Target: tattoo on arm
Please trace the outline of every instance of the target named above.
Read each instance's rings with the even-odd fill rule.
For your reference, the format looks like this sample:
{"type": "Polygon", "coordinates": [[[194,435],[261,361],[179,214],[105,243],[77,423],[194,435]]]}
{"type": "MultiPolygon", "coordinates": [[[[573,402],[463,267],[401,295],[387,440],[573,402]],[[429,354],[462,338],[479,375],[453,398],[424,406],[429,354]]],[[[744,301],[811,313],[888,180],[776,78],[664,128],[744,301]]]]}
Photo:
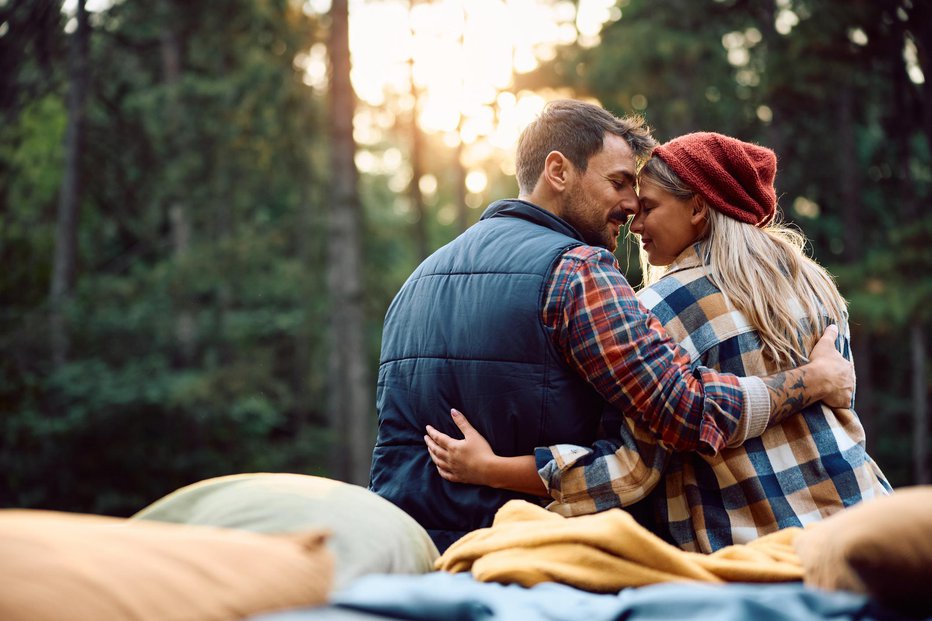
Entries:
{"type": "Polygon", "coordinates": [[[769,391],[771,402],[771,422],[778,422],[791,414],[798,412],[810,403],[806,391],[806,371],[802,368],[798,368],[791,371],[780,372],[770,376],[762,378],[769,391]]]}

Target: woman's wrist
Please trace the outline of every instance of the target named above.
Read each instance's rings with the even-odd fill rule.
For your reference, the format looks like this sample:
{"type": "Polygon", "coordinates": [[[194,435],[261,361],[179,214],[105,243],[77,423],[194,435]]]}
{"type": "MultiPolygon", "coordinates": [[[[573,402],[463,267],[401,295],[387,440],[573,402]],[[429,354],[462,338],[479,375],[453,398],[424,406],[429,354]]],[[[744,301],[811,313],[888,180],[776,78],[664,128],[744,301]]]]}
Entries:
{"type": "Polygon", "coordinates": [[[500,457],[494,455],[486,461],[483,476],[485,485],[499,489],[506,489],[547,498],[549,494],[537,471],[536,461],[533,455],[510,457],[500,457]]]}
{"type": "Polygon", "coordinates": [[[477,469],[480,479],[479,484],[499,489],[507,489],[510,476],[509,468],[512,466],[509,462],[509,458],[499,456],[494,454],[482,460],[481,466],[477,469]]]}

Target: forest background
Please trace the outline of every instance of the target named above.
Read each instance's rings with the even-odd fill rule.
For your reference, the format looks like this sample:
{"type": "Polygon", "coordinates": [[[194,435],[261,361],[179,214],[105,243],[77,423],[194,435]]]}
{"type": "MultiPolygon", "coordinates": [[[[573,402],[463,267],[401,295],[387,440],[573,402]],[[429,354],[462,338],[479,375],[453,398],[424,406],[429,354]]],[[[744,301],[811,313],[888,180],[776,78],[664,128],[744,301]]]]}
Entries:
{"type": "MultiPolygon", "coordinates": [[[[773,147],[779,155],[778,191],[783,215],[809,235],[812,254],[835,274],[850,309],[858,377],[857,409],[868,431],[868,448],[896,486],[929,482],[929,327],[932,314],[932,9],[921,0],[681,0],[565,1],[347,0],[99,1],[0,0],[0,505],[127,515],[181,486],[210,476],[249,471],[300,471],[365,484],[376,425],[374,393],[382,317],[394,293],[421,259],[476,220],[487,202],[516,194],[511,150],[518,130],[548,98],[578,97],[596,100],[617,114],[643,113],[662,141],[689,131],[714,130],[773,147]]],[[[622,243],[617,255],[632,284],[640,282],[634,245],[622,243]]]]}

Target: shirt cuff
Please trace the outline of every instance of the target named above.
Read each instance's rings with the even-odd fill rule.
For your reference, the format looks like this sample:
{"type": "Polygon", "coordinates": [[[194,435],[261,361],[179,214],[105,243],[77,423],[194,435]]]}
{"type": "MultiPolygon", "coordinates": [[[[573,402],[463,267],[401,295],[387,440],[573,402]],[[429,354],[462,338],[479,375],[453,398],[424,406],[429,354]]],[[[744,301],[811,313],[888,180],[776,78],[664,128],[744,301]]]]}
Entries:
{"type": "Polygon", "coordinates": [[[553,453],[549,447],[536,447],[534,453],[537,470],[540,471],[547,467],[554,459],[553,453]]]}
{"type": "Polygon", "coordinates": [[[738,378],[744,398],[742,414],[735,431],[726,444],[727,447],[741,446],[747,439],[759,436],[765,431],[770,421],[771,409],[769,391],[761,378],[755,376],[738,378]]]}
{"type": "Polygon", "coordinates": [[[588,456],[594,451],[583,447],[565,444],[535,448],[535,458],[538,474],[549,494],[556,499],[562,497],[564,479],[568,477],[578,483],[579,477],[583,477],[583,487],[587,488],[584,469],[573,475],[569,473],[577,462],[583,458],[588,456]]]}

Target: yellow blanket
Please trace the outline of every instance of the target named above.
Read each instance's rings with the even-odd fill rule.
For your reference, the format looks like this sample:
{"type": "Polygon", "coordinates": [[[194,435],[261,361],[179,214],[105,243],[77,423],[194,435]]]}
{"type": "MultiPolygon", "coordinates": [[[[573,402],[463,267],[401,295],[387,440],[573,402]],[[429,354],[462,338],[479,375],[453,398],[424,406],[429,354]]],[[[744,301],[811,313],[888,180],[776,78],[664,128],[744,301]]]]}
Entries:
{"type": "Polygon", "coordinates": [[[567,518],[527,502],[515,500],[509,502],[498,511],[491,527],[471,532],[452,545],[436,562],[436,569],[454,572],[471,571],[477,580],[520,584],[528,587],[541,582],[559,582],[592,592],[616,592],[626,587],[673,581],[734,582],[776,582],[801,580],[803,575],[800,561],[793,548],[793,542],[802,529],[788,528],[743,545],[733,545],[708,555],[683,551],[663,541],[638,524],[629,514],[621,509],[613,509],[597,514],[567,518]]]}

